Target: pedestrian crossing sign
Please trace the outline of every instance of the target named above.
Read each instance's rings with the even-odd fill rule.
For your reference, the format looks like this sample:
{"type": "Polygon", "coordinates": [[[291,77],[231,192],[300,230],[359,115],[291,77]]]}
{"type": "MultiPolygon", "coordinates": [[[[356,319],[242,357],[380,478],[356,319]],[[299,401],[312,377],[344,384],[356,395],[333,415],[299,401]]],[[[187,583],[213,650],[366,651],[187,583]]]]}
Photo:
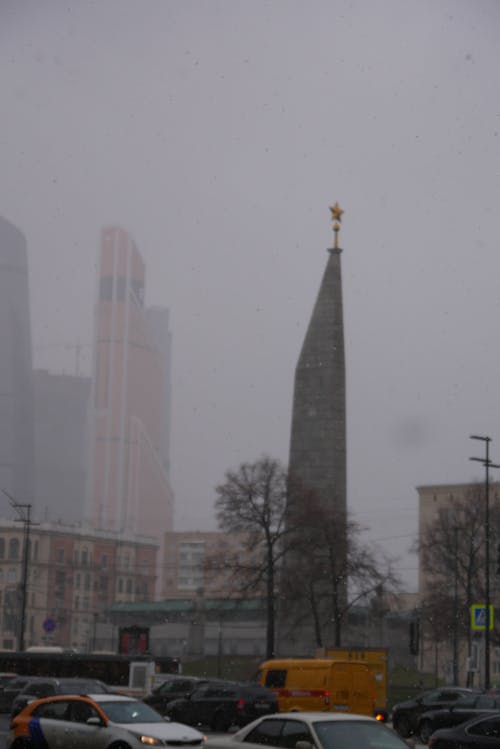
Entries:
{"type": "Polygon", "coordinates": [[[494,623],[494,605],[489,605],[489,618],[487,608],[484,604],[475,604],[471,606],[471,629],[477,631],[486,630],[486,628],[492,631],[494,623]]]}

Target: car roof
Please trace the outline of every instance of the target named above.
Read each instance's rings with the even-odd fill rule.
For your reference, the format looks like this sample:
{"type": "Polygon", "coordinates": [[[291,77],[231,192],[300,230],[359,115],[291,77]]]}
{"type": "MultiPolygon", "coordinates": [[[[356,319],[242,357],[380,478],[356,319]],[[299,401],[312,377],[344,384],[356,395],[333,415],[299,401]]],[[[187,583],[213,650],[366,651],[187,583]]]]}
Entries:
{"type": "MultiPolygon", "coordinates": [[[[95,694],[91,693],[86,695],[88,697],[98,703],[103,702],[140,702],[142,701],[135,698],[135,697],[117,694],[111,693],[104,694],[100,693],[95,694]]],[[[75,697],[75,695],[72,696],[75,697]]]]}
{"type": "Polygon", "coordinates": [[[374,718],[370,716],[352,713],[329,713],[317,712],[296,711],[292,712],[281,712],[263,717],[261,720],[268,719],[299,719],[316,722],[347,721],[360,721],[360,720],[378,723],[374,718]]]}
{"type": "Polygon", "coordinates": [[[84,694],[59,694],[41,698],[31,701],[26,707],[31,710],[36,706],[42,703],[47,703],[63,701],[76,701],[82,699],[88,699],[98,704],[102,702],[141,702],[135,698],[112,693],[106,694],[100,693],[92,694],[86,693],[84,694]]]}

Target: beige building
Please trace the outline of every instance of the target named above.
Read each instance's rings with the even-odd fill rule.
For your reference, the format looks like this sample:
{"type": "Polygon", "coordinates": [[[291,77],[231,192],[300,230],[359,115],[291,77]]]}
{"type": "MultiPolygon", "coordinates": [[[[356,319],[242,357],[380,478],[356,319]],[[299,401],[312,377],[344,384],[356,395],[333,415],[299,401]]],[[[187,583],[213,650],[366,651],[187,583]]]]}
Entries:
{"type": "Polygon", "coordinates": [[[105,616],[113,603],[152,600],[154,592],[158,542],[145,538],[125,538],[116,533],[95,531],[79,525],[69,526],[49,523],[31,524],[29,530],[29,551],[26,568],[24,563],[25,523],[1,518],[0,523],[0,648],[12,649],[42,644],[55,644],[84,651],[93,649],[97,620],[105,616]],[[24,626],[21,620],[24,607],[24,626]]]}
{"type": "Polygon", "coordinates": [[[236,590],[234,585],[231,581],[232,573],[230,562],[236,557],[242,558],[245,554],[244,550],[246,534],[242,533],[230,535],[220,531],[208,532],[196,531],[194,532],[176,532],[166,533],[164,537],[164,569],[162,595],[163,599],[179,598],[188,599],[202,595],[206,598],[229,595],[233,598],[242,595],[249,595],[248,591],[244,592],[236,590]],[[214,564],[208,565],[209,560],[213,560],[214,564]]]}

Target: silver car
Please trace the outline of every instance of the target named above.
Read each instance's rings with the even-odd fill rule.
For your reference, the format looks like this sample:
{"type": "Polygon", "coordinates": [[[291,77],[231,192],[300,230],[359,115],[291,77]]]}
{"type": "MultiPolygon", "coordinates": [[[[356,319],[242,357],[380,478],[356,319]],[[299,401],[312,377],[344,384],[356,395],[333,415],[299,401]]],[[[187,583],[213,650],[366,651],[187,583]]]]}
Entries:
{"type": "Polygon", "coordinates": [[[133,749],[146,746],[199,746],[206,740],[202,733],[186,725],[167,721],[154,710],[141,701],[127,696],[110,694],[95,694],[86,696],[58,696],[32,701],[12,720],[10,736],[7,745],[8,749],[33,749],[43,746],[53,749],[133,749]]]}
{"type": "Polygon", "coordinates": [[[408,749],[408,745],[391,729],[371,717],[349,713],[293,712],[280,713],[258,719],[238,731],[229,739],[209,739],[205,749],[243,749],[258,745],[269,747],[280,747],[284,749],[408,749]]]}

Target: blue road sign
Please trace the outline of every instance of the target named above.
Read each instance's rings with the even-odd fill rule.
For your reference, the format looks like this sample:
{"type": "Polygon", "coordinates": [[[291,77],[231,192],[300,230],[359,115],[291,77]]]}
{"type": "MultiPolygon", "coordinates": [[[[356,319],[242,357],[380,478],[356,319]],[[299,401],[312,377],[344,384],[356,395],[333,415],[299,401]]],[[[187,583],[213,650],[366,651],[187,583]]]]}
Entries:
{"type": "Polygon", "coordinates": [[[489,630],[493,630],[494,620],[494,609],[493,605],[489,605],[489,618],[487,608],[484,604],[475,604],[471,606],[471,628],[477,631],[486,630],[487,626],[489,630]]]}
{"type": "Polygon", "coordinates": [[[50,617],[49,617],[44,620],[44,621],[42,625],[43,628],[46,633],[50,633],[54,631],[56,627],[56,623],[54,619],[50,617]]]}

